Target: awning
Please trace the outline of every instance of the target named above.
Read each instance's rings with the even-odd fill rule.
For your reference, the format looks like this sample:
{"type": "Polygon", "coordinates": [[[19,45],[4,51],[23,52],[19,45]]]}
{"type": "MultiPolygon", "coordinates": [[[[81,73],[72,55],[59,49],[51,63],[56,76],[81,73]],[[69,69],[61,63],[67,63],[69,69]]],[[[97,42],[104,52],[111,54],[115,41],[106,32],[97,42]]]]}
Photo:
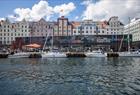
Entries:
{"type": "Polygon", "coordinates": [[[25,45],[26,47],[33,48],[40,48],[42,46],[40,45],[35,43],[33,44],[25,45]]]}

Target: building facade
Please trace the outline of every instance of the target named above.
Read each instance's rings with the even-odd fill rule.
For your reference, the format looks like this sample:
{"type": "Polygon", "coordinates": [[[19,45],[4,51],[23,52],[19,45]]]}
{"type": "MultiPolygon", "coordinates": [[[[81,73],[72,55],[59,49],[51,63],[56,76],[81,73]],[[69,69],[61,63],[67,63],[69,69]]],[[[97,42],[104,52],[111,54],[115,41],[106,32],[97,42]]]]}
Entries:
{"type": "Polygon", "coordinates": [[[38,20],[40,21],[34,22],[30,22],[31,33],[31,37],[46,37],[49,32],[51,36],[53,32],[53,23],[49,22],[46,22],[45,19],[41,18],[43,19],[38,20]]]}
{"type": "Polygon", "coordinates": [[[7,19],[3,21],[1,21],[0,28],[0,41],[1,45],[10,45],[14,42],[16,37],[29,37],[30,35],[30,31],[29,22],[27,22],[24,20],[19,22],[13,23],[12,23],[7,19]]]}
{"type": "Polygon", "coordinates": [[[133,48],[140,48],[140,18],[135,18],[131,20],[129,24],[125,25],[124,29],[124,33],[127,34],[131,34],[132,36],[132,40],[133,46],[136,46],[133,48]]]}
{"type": "MultiPolygon", "coordinates": [[[[97,47],[103,47],[103,45],[111,45],[112,48],[114,48],[113,46],[117,44],[116,48],[113,50],[118,50],[120,42],[123,37],[123,31],[124,25],[119,21],[118,17],[112,17],[107,21],[98,21],[86,20],[79,22],[69,22],[68,19],[63,16],[59,18],[58,17],[57,22],[47,22],[43,19],[38,20],[40,21],[34,22],[28,22],[24,20],[17,22],[11,23],[7,18],[5,21],[1,21],[0,26],[0,43],[3,45],[11,45],[14,41],[15,43],[15,45],[19,45],[21,48],[21,43],[23,43],[22,45],[33,43],[37,43],[43,45],[45,41],[47,36],[55,36],[54,39],[54,45],[58,46],[59,47],[63,47],[75,46],[79,45],[85,47],[91,46],[94,47],[97,45],[97,47]]],[[[48,44],[49,46],[52,39],[52,38],[49,38],[48,40],[48,44]]]]}
{"type": "Polygon", "coordinates": [[[63,16],[59,18],[58,17],[57,21],[54,26],[54,36],[71,36],[72,34],[72,26],[70,22],[69,23],[68,18],[66,18],[63,16]]]}
{"type": "Polygon", "coordinates": [[[107,33],[107,34],[112,35],[122,35],[124,31],[124,24],[120,21],[119,20],[117,16],[114,16],[112,17],[108,20],[106,29],[107,33]]]}
{"type": "Polygon", "coordinates": [[[118,17],[114,16],[115,17],[112,17],[108,20],[110,21],[99,21],[85,20],[81,22],[78,23],[80,24],[73,23],[74,28],[73,29],[73,35],[122,35],[124,30],[124,26],[121,21],[119,21],[118,17]]]}

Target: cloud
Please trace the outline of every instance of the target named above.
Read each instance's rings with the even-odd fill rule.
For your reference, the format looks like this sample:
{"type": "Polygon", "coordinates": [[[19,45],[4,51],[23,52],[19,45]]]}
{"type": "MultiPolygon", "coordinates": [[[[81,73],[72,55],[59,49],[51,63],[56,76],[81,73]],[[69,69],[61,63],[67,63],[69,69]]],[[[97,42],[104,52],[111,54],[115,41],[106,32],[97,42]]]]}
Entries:
{"type": "Polygon", "coordinates": [[[108,19],[112,16],[118,16],[123,22],[127,22],[128,20],[128,16],[132,18],[135,17],[139,17],[140,15],[140,1],[138,0],[114,0],[116,1],[112,0],[101,0],[95,3],[91,2],[90,3],[86,2],[88,3],[84,2],[81,4],[84,4],[86,6],[86,10],[83,12],[82,16],[83,20],[86,19],[101,20],[108,19]]]}
{"type": "Polygon", "coordinates": [[[79,19],[79,16],[77,16],[76,15],[75,20],[79,19]]]}
{"type": "Polygon", "coordinates": [[[63,16],[67,15],[76,8],[74,4],[71,2],[67,4],[58,5],[53,7],[49,5],[47,1],[45,1],[41,0],[39,3],[34,5],[31,9],[29,8],[16,8],[14,11],[15,15],[9,15],[9,18],[13,19],[17,21],[21,21],[21,20],[25,19],[29,21],[36,21],[40,20],[40,19],[45,17],[47,19],[45,20],[50,20],[51,17],[55,14],[59,14],[60,16],[64,15],[63,16]],[[61,11],[62,10],[64,11],[61,11]]]}
{"type": "Polygon", "coordinates": [[[0,18],[0,22],[2,20],[5,20],[5,18],[0,18]]]}
{"type": "Polygon", "coordinates": [[[75,3],[69,2],[71,3],[59,5],[54,7],[54,12],[59,14],[59,16],[63,16],[67,15],[77,7],[73,4],[75,3]]]}

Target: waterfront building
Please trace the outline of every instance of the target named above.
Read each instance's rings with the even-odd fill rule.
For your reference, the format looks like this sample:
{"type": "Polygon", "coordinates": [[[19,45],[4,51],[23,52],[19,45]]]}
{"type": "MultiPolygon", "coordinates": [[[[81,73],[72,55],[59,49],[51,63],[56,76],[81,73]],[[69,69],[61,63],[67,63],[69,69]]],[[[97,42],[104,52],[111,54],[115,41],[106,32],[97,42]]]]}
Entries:
{"type": "Polygon", "coordinates": [[[16,37],[29,37],[30,33],[29,23],[27,21],[23,20],[18,22],[12,23],[6,18],[6,20],[1,21],[0,28],[0,41],[1,45],[11,45],[12,43],[13,42],[14,42],[16,37]]]}
{"type": "Polygon", "coordinates": [[[54,36],[71,36],[72,34],[72,25],[68,20],[68,18],[66,18],[63,16],[61,16],[61,17],[57,19],[57,21],[54,26],[54,36]]]}
{"type": "Polygon", "coordinates": [[[129,24],[128,22],[127,26],[126,24],[124,28],[124,33],[129,34],[133,35],[132,36],[132,39],[133,47],[138,48],[140,48],[140,18],[135,18],[131,20],[129,24]]]}
{"type": "Polygon", "coordinates": [[[49,22],[46,22],[45,19],[41,18],[43,19],[38,20],[40,21],[34,22],[30,22],[31,33],[31,37],[46,37],[49,32],[50,32],[50,34],[51,36],[53,32],[53,28],[51,27],[53,27],[53,23],[49,22]]]}
{"type": "MultiPolygon", "coordinates": [[[[100,47],[113,48],[116,52],[119,48],[121,40],[123,37],[123,30],[124,26],[123,25],[116,16],[112,17],[107,21],[99,21],[87,20],[76,22],[75,21],[69,22],[68,19],[63,16],[59,18],[58,17],[57,22],[48,22],[43,19],[43,18],[36,22],[31,22],[23,20],[22,21],[11,23],[7,18],[6,20],[1,22],[0,27],[1,31],[2,31],[0,35],[1,43],[1,44],[6,45],[10,45],[14,42],[15,45],[18,46],[24,45],[26,44],[35,43],[39,44],[43,46],[44,43],[48,34],[55,36],[54,39],[54,46],[59,47],[68,47],[66,48],[73,47],[84,47],[82,48],[89,47],[96,47],[96,46],[100,48],[100,47]]],[[[52,38],[49,38],[48,41],[47,46],[49,46],[52,40],[52,38]]],[[[123,48],[125,48],[125,45],[123,45],[123,48]]]]}
{"type": "Polygon", "coordinates": [[[6,18],[6,20],[2,20],[0,24],[0,45],[10,45],[11,43],[14,39],[14,35],[12,29],[13,31],[12,27],[12,23],[6,18]]]}
{"type": "Polygon", "coordinates": [[[71,34],[76,35],[95,35],[100,34],[100,30],[101,28],[98,23],[99,22],[95,22],[91,20],[83,20],[85,21],[77,22],[72,22],[73,26],[73,33],[71,34]]]}
{"type": "Polygon", "coordinates": [[[110,18],[109,21],[99,21],[85,20],[81,22],[77,23],[73,22],[73,27],[74,25],[73,30],[73,35],[121,35],[123,34],[124,26],[121,21],[119,21],[118,17],[114,16],[110,18]]]}
{"type": "Polygon", "coordinates": [[[124,24],[119,20],[117,16],[115,16],[111,17],[108,21],[107,23],[106,21],[107,27],[106,25],[106,30],[108,35],[122,35],[124,31],[124,24]]]}

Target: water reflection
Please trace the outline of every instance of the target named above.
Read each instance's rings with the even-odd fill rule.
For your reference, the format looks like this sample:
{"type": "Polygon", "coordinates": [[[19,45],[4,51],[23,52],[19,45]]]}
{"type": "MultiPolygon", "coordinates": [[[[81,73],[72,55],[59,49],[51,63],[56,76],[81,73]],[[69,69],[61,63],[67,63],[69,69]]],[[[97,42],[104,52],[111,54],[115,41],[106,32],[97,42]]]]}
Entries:
{"type": "Polygon", "coordinates": [[[1,95],[122,95],[126,94],[131,95],[139,95],[140,91],[140,66],[139,61],[140,63],[140,58],[123,58],[117,57],[119,58],[59,58],[37,59],[0,59],[0,91],[1,95]]]}

